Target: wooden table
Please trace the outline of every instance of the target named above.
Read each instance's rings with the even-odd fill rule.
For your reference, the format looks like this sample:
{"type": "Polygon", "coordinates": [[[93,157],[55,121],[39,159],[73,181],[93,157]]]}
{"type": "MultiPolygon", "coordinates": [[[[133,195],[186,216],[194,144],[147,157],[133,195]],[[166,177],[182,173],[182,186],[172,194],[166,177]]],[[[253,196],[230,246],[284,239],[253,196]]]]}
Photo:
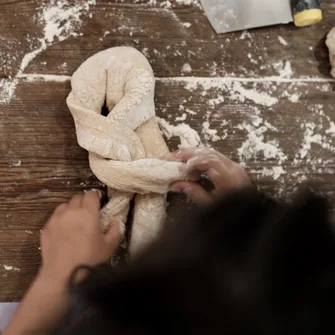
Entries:
{"type": "MultiPolygon", "coordinates": [[[[299,30],[291,24],[222,35],[216,35],[196,0],[157,1],[151,0],[98,1],[88,7],[83,5],[86,1],[68,1],[75,17],[56,26],[64,31],[52,40],[44,29],[49,26],[43,21],[52,8],[51,1],[27,0],[1,0],[0,8],[0,132],[1,136],[0,149],[0,301],[10,301],[20,299],[35,275],[40,263],[39,232],[54,207],[75,193],[93,187],[102,187],[89,170],[86,152],[77,145],[73,121],[65,103],[70,87],[69,77],[86,58],[101,50],[115,46],[126,45],[135,47],[147,56],[157,77],[156,92],[157,115],[173,125],[185,123],[199,133],[202,144],[214,147],[230,157],[244,164],[251,177],[261,188],[282,196],[292,192],[301,181],[310,180],[317,182],[326,193],[334,195],[334,156],[335,80],[329,77],[330,67],[324,38],[334,23],[335,5],[334,0],[323,0],[324,20],[318,25],[299,30]],[[20,72],[23,64],[28,65],[20,72]]],[[[179,139],[173,136],[168,142],[172,150],[178,147],[179,139]]],[[[69,9],[65,6],[62,13],[69,9]]]]}

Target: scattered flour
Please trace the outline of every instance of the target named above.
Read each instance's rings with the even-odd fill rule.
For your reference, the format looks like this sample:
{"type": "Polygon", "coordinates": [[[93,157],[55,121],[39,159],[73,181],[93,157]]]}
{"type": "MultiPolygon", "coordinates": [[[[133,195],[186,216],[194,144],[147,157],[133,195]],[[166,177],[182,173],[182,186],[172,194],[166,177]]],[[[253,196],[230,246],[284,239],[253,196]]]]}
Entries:
{"type": "Polygon", "coordinates": [[[63,62],[59,67],[58,65],[58,69],[63,70],[67,68],[67,62],[63,62]]]}
{"type": "Polygon", "coordinates": [[[295,93],[293,94],[288,96],[289,101],[291,101],[293,103],[297,103],[299,101],[301,94],[299,93],[295,93]]]}
{"type": "Polygon", "coordinates": [[[282,97],[286,97],[290,102],[294,103],[298,103],[300,99],[301,95],[301,93],[295,93],[291,94],[287,92],[289,91],[284,91],[282,95],[280,96],[282,97]]]}
{"type": "Polygon", "coordinates": [[[266,174],[272,176],[273,179],[276,180],[283,175],[287,173],[286,172],[283,168],[282,166],[274,166],[270,169],[267,168],[263,168],[263,175],[266,174]]]}
{"type": "Polygon", "coordinates": [[[21,160],[16,160],[18,161],[13,161],[12,164],[13,167],[20,167],[21,165],[21,160]]]}
{"type": "Polygon", "coordinates": [[[189,63],[185,63],[182,67],[181,71],[184,73],[188,73],[192,72],[192,69],[189,63]]]}
{"type": "Polygon", "coordinates": [[[287,42],[282,36],[278,35],[278,39],[281,44],[285,46],[289,45],[288,44],[287,42]]]}
{"type": "Polygon", "coordinates": [[[187,114],[185,113],[183,113],[182,116],[178,117],[175,118],[175,121],[185,121],[187,117],[187,114]]]}
{"type": "Polygon", "coordinates": [[[278,99],[274,97],[272,97],[268,94],[264,92],[260,92],[255,89],[245,89],[240,82],[233,82],[232,86],[229,89],[237,93],[237,97],[240,102],[245,102],[245,99],[248,99],[259,105],[267,106],[268,107],[272,106],[277,103],[278,103],[278,99]]]}
{"type": "Polygon", "coordinates": [[[0,103],[4,103],[5,104],[9,102],[13,96],[15,92],[15,91],[18,81],[16,78],[12,78],[6,79],[7,78],[4,78],[0,79],[0,103]]]}
{"type": "Polygon", "coordinates": [[[251,54],[252,53],[248,53],[248,55],[247,55],[251,63],[256,64],[257,66],[258,62],[258,61],[253,58],[251,54]]]}
{"type": "Polygon", "coordinates": [[[158,123],[163,133],[166,137],[168,139],[172,138],[172,137],[176,136],[180,138],[180,142],[179,148],[196,147],[200,146],[202,144],[201,141],[199,134],[187,124],[183,123],[181,123],[175,126],[170,124],[164,119],[157,117],[156,118],[158,123]]]}
{"type": "Polygon", "coordinates": [[[290,61],[285,61],[287,62],[281,61],[278,62],[272,65],[276,71],[278,71],[280,78],[291,78],[293,74],[293,73],[290,61]]]}
{"type": "Polygon", "coordinates": [[[39,48],[25,55],[21,63],[20,69],[21,73],[38,54],[45,50],[56,39],[62,41],[71,36],[79,36],[75,31],[82,23],[80,18],[82,14],[88,11],[90,6],[96,4],[96,0],[78,1],[74,4],[70,4],[67,0],[52,0],[49,4],[41,7],[42,11],[38,19],[40,23],[44,25],[44,36],[39,39],[40,44],[39,48]]]}
{"type": "Polygon", "coordinates": [[[185,109],[186,113],[187,113],[191,115],[196,115],[197,113],[193,111],[188,108],[185,109]]]}
{"type": "Polygon", "coordinates": [[[244,129],[248,131],[247,139],[238,150],[238,153],[242,160],[245,159],[249,160],[262,152],[265,159],[278,159],[280,163],[287,158],[282,152],[282,150],[278,147],[278,143],[275,141],[264,142],[264,137],[263,132],[265,132],[263,128],[257,129],[250,125],[244,123],[244,129]]]}
{"type": "Polygon", "coordinates": [[[192,24],[188,22],[184,22],[183,25],[185,28],[190,28],[192,24]]]}
{"type": "Polygon", "coordinates": [[[252,35],[246,30],[244,31],[243,31],[239,39],[241,40],[245,40],[247,38],[252,39],[252,35]]]}
{"type": "Polygon", "coordinates": [[[14,94],[18,82],[17,77],[19,77],[34,58],[42,52],[56,40],[62,41],[71,36],[79,36],[75,31],[82,24],[81,15],[89,11],[90,5],[96,5],[96,0],[81,0],[71,3],[66,0],[51,0],[49,3],[40,7],[40,11],[37,16],[37,20],[40,25],[43,25],[43,36],[38,41],[40,46],[27,54],[22,59],[18,73],[14,78],[4,79],[0,79],[0,103],[6,103],[10,102],[14,94]]]}
{"type": "Polygon", "coordinates": [[[61,82],[70,81],[72,76],[62,75],[41,74],[40,74],[21,74],[16,76],[18,78],[28,82],[37,82],[41,81],[56,82],[61,82]]]}
{"type": "Polygon", "coordinates": [[[200,5],[200,0],[174,0],[174,2],[180,5],[190,5],[195,6],[197,7],[202,8],[201,3],[200,5]]]}
{"type": "Polygon", "coordinates": [[[20,268],[19,268],[12,266],[7,265],[3,265],[4,269],[8,271],[20,271],[20,268]]]}
{"type": "Polygon", "coordinates": [[[325,135],[317,134],[315,134],[316,127],[315,123],[311,122],[306,122],[301,126],[306,129],[305,130],[304,135],[304,139],[300,150],[296,153],[294,161],[295,164],[297,164],[308,155],[311,149],[311,144],[316,144],[320,146],[324,149],[330,150],[331,152],[335,152],[335,147],[328,143],[327,138],[325,135]]]}
{"type": "Polygon", "coordinates": [[[164,8],[170,9],[172,6],[171,2],[168,0],[166,1],[164,1],[159,5],[164,8]]]}
{"type": "Polygon", "coordinates": [[[210,107],[214,107],[224,102],[224,98],[223,95],[218,95],[217,98],[208,99],[207,102],[207,103],[210,107]]]}
{"type": "Polygon", "coordinates": [[[249,172],[254,173],[259,174],[259,175],[272,177],[274,180],[278,180],[281,176],[286,174],[286,172],[283,168],[282,166],[275,166],[268,168],[269,167],[265,167],[261,170],[252,170],[249,172]]]}
{"type": "Polygon", "coordinates": [[[326,131],[325,130],[326,134],[332,134],[330,135],[335,136],[335,124],[334,122],[330,122],[330,126],[326,131]]]}
{"type": "Polygon", "coordinates": [[[321,90],[323,92],[330,92],[332,88],[333,87],[329,84],[323,84],[320,88],[320,86],[316,87],[321,90]]]}
{"type": "Polygon", "coordinates": [[[246,120],[238,126],[238,130],[239,129],[247,131],[247,139],[243,143],[241,147],[237,150],[240,158],[241,162],[245,162],[247,160],[254,159],[261,154],[262,154],[265,160],[272,159],[276,160],[280,165],[288,158],[283,152],[276,140],[266,141],[264,135],[269,128],[273,130],[277,128],[271,126],[268,121],[266,123],[260,115],[260,111],[255,106],[254,110],[255,114],[251,116],[251,122],[246,120]]]}
{"type": "Polygon", "coordinates": [[[257,104],[268,107],[272,106],[278,103],[278,99],[269,95],[269,94],[265,92],[261,92],[256,89],[250,89],[244,88],[240,81],[233,80],[224,78],[212,78],[208,80],[202,80],[202,78],[190,77],[185,83],[185,89],[193,91],[201,87],[206,94],[206,91],[212,88],[220,88],[229,92],[229,97],[231,100],[238,101],[244,103],[247,99],[252,101],[257,104]]]}
{"type": "Polygon", "coordinates": [[[223,138],[217,135],[218,131],[218,130],[210,128],[210,123],[207,121],[206,121],[201,125],[203,126],[202,131],[203,134],[206,141],[209,141],[216,142],[222,139],[225,139],[226,137],[227,136],[223,136],[223,138]]]}
{"type": "Polygon", "coordinates": [[[170,9],[172,8],[172,4],[175,5],[181,5],[194,6],[202,9],[202,7],[200,3],[200,0],[166,0],[162,2],[160,2],[156,0],[149,0],[148,3],[148,5],[155,6],[159,4],[160,7],[166,9],[170,9]]]}

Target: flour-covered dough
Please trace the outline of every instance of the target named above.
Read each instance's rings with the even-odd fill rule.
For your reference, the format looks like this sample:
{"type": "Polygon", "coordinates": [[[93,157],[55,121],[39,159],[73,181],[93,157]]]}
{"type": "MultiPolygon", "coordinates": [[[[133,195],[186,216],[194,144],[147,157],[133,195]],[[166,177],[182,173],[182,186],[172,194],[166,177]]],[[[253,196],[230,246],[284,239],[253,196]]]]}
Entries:
{"type": "Polygon", "coordinates": [[[326,44],[329,50],[330,60],[331,65],[332,67],[331,74],[335,79],[335,26],[329,33],[327,37],[326,44]]]}
{"type": "Polygon", "coordinates": [[[117,215],[128,213],[131,200],[136,193],[134,214],[129,251],[134,254],[156,236],[165,217],[165,202],[164,198],[170,184],[175,181],[185,179],[184,164],[176,162],[168,162],[158,159],[168,153],[168,149],[158,127],[155,117],[154,94],[154,76],[150,65],[145,57],[135,49],[128,47],[116,47],[97,53],[85,61],[72,76],[71,82],[72,90],[67,99],[67,104],[74,119],[78,141],[79,145],[88,151],[90,166],[97,178],[113,190],[111,199],[103,209],[101,222],[103,231],[107,229],[112,218],[117,215]],[[110,112],[107,117],[101,116],[101,110],[105,102],[110,112]]]}

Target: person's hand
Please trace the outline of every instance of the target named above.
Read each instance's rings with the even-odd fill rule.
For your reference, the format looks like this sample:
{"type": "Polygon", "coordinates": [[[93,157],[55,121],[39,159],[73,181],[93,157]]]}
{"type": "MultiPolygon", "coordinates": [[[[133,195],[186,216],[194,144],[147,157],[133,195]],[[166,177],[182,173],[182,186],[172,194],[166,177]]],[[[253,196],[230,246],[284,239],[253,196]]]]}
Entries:
{"type": "MultiPolygon", "coordinates": [[[[51,334],[52,330],[60,321],[68,309],[70,302],[68,287],[70,276],[77,267],[83,265],[93,266],[107,261],[116,248],[123,234],[125,218],[117,216],[111,224],[109,231],[104,235],[100,228],[100,192],[92,191],[75,196],[68,202],[58,206],[41,233],[42,266],[38,275],[32,283],[24,298],[12,319],[5,329],[4,334],[9,335],[38,334],[51,334]]],[[[80,279],[84,273],[82,274],[74,279],[80,279]]]]}
{"type": "Polygon", "coordinates": [[[41,233],[42,265],[41,272],[49,278],[53,278],[58,281],[63,281],[68,279],[75,268],[81,265],[93,266],[108,261],[118,245],[123,234],[125,218],[121,217],[115,218],[115,222],[111,223],[109,231],[105,235],[101,232],[100,225],[100,192],[94,191],[90,191],[86,193],[76,195],[68,202],[57,207],[45,227],[41,233]]]}
{"type": "Polygon", "coordinates": [[[214,186],[214,189],[210,192],[206,191],[199,183],[186,181],[180,181],[170,185],[170,191],[175,192],[180,192],[184,193],[198,205],[203,205],[212,202],[217,198],[237,188],[250,185],[250,181],[244,169],[236,163],[232,161],[225,156],[214,149],[204,148],[187,148],[185,149],[181,149],[166,156],[165,159],[171,161],[177,161],[186,163],[186,171],[189,176],[192,176],[204,174],[210,179],[214,186]]]}

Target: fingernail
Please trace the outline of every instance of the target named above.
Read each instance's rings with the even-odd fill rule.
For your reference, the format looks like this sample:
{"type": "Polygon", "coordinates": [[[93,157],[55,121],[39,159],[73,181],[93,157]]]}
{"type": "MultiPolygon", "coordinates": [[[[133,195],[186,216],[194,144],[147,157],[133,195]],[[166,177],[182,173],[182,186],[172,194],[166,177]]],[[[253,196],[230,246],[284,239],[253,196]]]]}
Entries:
{"type": "Polygon", "coordinates": [[[178,193],[182,193],[182,190],[180,188],[176,188],[172,186],[169,188],[170,193],[171,192],[178,193]]]}

